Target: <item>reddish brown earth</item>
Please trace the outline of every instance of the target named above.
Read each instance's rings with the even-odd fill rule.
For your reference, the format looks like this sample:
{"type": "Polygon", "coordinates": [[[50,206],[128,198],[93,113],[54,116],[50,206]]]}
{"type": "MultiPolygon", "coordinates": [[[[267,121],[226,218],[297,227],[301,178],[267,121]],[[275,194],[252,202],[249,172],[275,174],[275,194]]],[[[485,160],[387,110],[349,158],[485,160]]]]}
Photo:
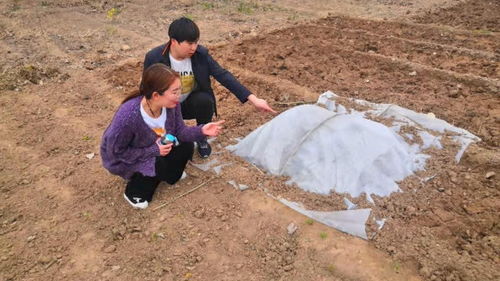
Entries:
{"type": "MultiPolygon", "coordinates": [[[[222,46],[218,52],[222,60],[241,69],[287,81],[318,93],[331,90],[345,97],[360,98],[374,102],[393,103],[421,112],[431,112],[457,126],[465,128],[482,138],[483,142],[469,150],[469,157],[458,166],[450,158],[435,164],[439,174],[430,183],[419,187],[417,192],[409,192],[415,186],[408,183],[402,187],[406,192],[375,201],[383,207],[379,212],[391,218],[385,230],[375,237],[374,244],[401,260],[418,262],[422,276],[434,280],[496,280],[500,274],[495,265],[499,263],[499,186],[497,180],[484,178],[488,171],[498,171],[499,165],[500,108],[499,89],[499,35],[494,33],[486,34],[406,23],[362,20],[340,17],[334,17],[267,34],[256,39],[245,40],[239,44],[222,46]]],[[[289,191],[290,187],[282,185],[274,190],[283,196],[307,203],[316,209],[340,204],[342,196],[334,195],[327,197],[307,195],[303,192],[289,191]]],[[[498,22],[498,13],[488,19],[488,13],[483,19],[498,22]]],[[[287,97],[286,102],[298,101],[301,97],[287,97]]],[[[284,86],[283,93],[294,91],[284,86]]],[[[276,96],[274,100],[279,101],[284,97],[276,96]]],[[[469,10],[460,10],[465,15],[469,10]]]]}
{"type": "MultiPolygon", "coordinates": [[[[500,127],[499,68],[500,44],[498,3],[494,1],[351,1],[313,1],[305,7],[296,1],[171,1],[74,1],[9,1],[1,3],[0,32],[1,41],[0,152],[0,280],[414,280],[500,280],[500,235],[499,142],[500,127]],[[256,94],[267,99],[280,113],[296,104],[314,102],[319,94],[329,89],[342,96],[394,104],[434,115],[481,137],[482,141],[470,147],[459,165],[445,155],[449,150],[432,152],[439,156],[427,166],[438,175],[424,185],[411,178],[400,184],[403,191],[388,198],[375,198],[376,206],[367,228],[371,240],[363,241],[310,221],[265,195],[263,190],[320,210],[342,210],[341,195],[318,196],[284,184],[286,179],[267,175],[222,148],[274,117],[257,113],[248,105],[240,105],[229,92],[216,83],[220,119],[226,119],[226,131],[213,142],[216,153],[210,158],[232,164],[223,168],[220,175],[188,166],[189,177],[174,186],[161,185],[150,208],[143,211],[132,210],[122,199],[124,181],[108,173],[101,167],[98,152],[100,138],[122,98],[138,84],[144,52],[163,41],[166,23],[183,14],[190,14],[201,26],[203,44],[208,44],[214,56],[256,94]],[[388,218],[381,232],[374,232],[372,218],[388,218]],[[239,192],[227,183],[231,179],[251,187],[239,192]],[[293,221],[300,229],[290,236],[286,228],[293,221]],[[121,11],[111,19],[105,17],[111,7],[121,11]],[[170,200],[200,185],[199,189],[174,201],[170,200]]],[[[361,198],[352,200],[362,206],[370,206],[361,198]]],[[[195,163],[207,163],[195,157],[195,163]]]]}
{"type": "Polygon", "coordinates": [[[465,1],[457,5],[440,10],[430,10],[420,16],[416,17],[416,21],[420,23],[425,23],[437,25],[445,25],[463,29],[474,30],[480,33],[499,32],[498,15],[500,12],[500,7],[496,1],[470,1],[465,1]],[[467,10],[467,13],[462,12],[467,10]]]}

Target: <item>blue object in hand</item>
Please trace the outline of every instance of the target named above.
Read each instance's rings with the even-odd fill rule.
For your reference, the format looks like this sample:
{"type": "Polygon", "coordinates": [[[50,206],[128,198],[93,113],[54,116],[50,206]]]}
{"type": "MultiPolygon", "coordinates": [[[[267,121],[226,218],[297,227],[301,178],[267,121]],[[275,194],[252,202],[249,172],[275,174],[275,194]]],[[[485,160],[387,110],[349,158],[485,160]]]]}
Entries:
{"type": "Polygon", "coordinates": [[[179,144],[179,143],[178,139],[174,136],[170,134],[165,134],[161,139],[160,141],[162,145],[167,145],[165,144],[173,143],[173,146],[178,146],[179,144]]]}

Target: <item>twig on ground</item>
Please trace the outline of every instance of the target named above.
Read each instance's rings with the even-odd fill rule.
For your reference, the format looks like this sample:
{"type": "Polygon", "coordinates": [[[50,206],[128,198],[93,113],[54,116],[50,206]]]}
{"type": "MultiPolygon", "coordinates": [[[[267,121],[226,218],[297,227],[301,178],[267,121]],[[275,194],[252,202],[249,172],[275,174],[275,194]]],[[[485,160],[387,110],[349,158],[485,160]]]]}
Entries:
{"type": "Polygon", "coordinates": [[[0,236],[4,235],[17,230],[17,228],[13,228],[13,229],[8,230],[1,232],[0,231],[0,236]]]}
{"type": "Polygon", "coordinates": [[[153,211],[155,211],[164,207],[172,203],[178,199],[184,196],[189,194],[198,189],[209,182],[215,178],[216,177],[213,177],[208,180],[200,184],[184,193],[174,198],[169,201],[162,204],[153,209],[153,211]]]}
{"type": "Polygon", "coordinates": [[[312,102],[300,101],[295,101],[293,102],[274,102],[275,105],[283,106],[294,105],[308,104],[312,102]]]}
{"type": "Polygon", "coordinates": [[[52,266],[53,264],[57,262],[57,259],[53,259],[52,261],[45,266],[45,270],[46,270],[52,266]]]}
{"type": "Polygon", "coordinates": [[[251,165],[256,169],[263,175],[265,175],[265,173],[254,164],[250,162],[251,165]]]}

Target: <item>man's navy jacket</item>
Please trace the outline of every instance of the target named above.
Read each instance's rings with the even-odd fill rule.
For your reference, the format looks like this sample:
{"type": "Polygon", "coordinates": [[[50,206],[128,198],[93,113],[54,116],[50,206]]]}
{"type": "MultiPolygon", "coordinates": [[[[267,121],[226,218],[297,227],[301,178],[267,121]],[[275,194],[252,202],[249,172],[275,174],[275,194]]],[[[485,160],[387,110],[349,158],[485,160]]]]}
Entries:
{"type": "MultiPolygon", "coordinates": [[[[209,93],[212,97],[215,105],[216,100],[211,85],[210,76],[212,76],[220,83],[235,95],[242,103],[246,102],[251,92],[238,81],[230,72],[223,68],[214,60],[205,47],[199,45],[191,58],[192,68],[197,85],[197,91],[201,91],[209,93]]],[[[171,44],[167,43],[159,46],[151,50],[146,54],[144,62],[144,70],[148,68],[151,65],[157,63],[162,63],[170,67],[169,50],[171,44]]]]}

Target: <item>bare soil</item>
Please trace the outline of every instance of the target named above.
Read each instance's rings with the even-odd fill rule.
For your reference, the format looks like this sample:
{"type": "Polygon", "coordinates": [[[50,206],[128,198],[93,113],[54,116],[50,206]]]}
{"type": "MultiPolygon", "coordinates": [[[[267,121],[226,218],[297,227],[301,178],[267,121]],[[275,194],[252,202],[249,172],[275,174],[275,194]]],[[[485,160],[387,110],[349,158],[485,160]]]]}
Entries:
{"type": "MultiPolygon", "coordinates": [[[[410,1],[386,0],[324,1],[244,1],[108,1],[76,0],[68,1],[5,1],[0,4],[0,48],[2,55],[0,62],[0,200],[0,280],[391,280],[500,280],[500,191],[498,181],[500,170],[500,139],[499,4],[494,1],[410,1]],[[121,198],[125,182],[102,169],[98,154],[101,135],[124,96],[138,85],[144,53],[165,40],[167,23],[184,14],[196,19],[202,31],[202,43],[209,46],[212,54],[258,96],[265,98],[280,112],[297,104],[314,102],[319,94],[329,89],[342,96],[398,105],[434,115],[479,136],[482,141],[470,147],[459,165],[447,156],[450,151],[430,151],[438,157],[427,166],[437,175],[425,184],[410,178],[400,184],[403,192],[377,199],[367,230],[371,239],[366,242],[310,221],[267,196],[265,191],[322,210],[342,210],[341,195],[320,196],[302,191],[236,157],[223,148],[274,117],[256,112],[250,105],[242,105],[222,86],[215,84],[220,119],[226,119],[226,131],[212,143],[216,153],[209,160],[193,159],[202,164],[214,159],[227,164],[220,175],[188,165],[188,178],[173,186],[162,183],[149,209],[135,211],[121,198]],[[374,232],[373,218],[388,218],[382,231],[374,232]],[[240,192],[227,183],[231,179],[251,188],[240,192]],[[290,222],[300,227],[292,236],[286,232],[290,222]],[[196,187],[200,189],[177,199],[173,199],[196,187]]],[[[370,207],[362,198],[351,198],[361,206],[370,207]]]]}
{"type": "Polygon", "coordinates": [[[494,1],[465,1],[457,5],[443,9],[430,10],[420,16],[416,17],[416,21],[420,23],[425,23],[439,25],[445,25],[463,29],[474,30],[480,33],[499,32],[498,15],[500,12],[500,6],[494,1]],[[468,11],[464,15],[463,11],[468,11]]]}

